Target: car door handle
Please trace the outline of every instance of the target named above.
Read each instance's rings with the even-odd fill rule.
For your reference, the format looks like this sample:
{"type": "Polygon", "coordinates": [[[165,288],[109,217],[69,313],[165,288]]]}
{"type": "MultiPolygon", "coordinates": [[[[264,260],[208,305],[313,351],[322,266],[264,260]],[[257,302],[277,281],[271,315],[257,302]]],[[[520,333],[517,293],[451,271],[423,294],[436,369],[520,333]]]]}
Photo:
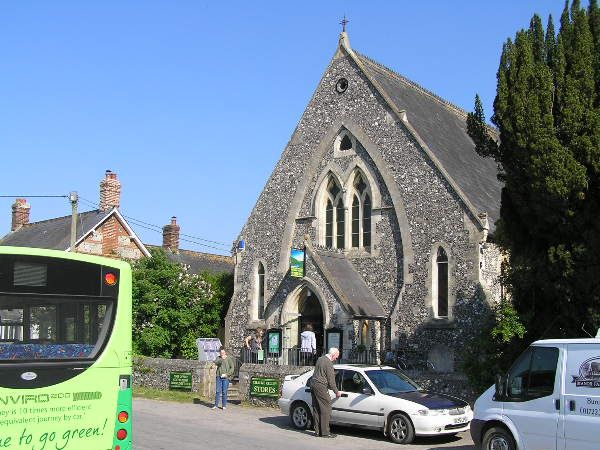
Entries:
{"type": "Polygon", "coordinates": [[[346,397],[347,399],[348,395],[347,393],[343,393],[339,396],[344,397],[346,397]]]}
{"type": "Polygon", "coordinates": [[[306,388],[305,391],[306,393],[310,393],[311,392],[311,388],[306,388]]]}
{"type": "Polygon", "coordinates": [[[569,403],[569,407],[570,411],[575,411],[576,407],[576,402],[574,400],[570,400],[569,403]]]}
{"type": "Polygon", "coordinates": [[[556,410],[560,410],[560,399],[555,399],[555,408],[556,410]]]}

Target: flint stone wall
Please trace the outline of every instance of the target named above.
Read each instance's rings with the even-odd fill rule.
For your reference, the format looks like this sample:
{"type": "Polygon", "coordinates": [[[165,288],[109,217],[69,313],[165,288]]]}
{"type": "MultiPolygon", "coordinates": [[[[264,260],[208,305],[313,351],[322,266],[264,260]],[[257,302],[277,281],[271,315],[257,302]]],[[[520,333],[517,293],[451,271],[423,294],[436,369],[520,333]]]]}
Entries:
{"type": "Polygon", "coordinates": [[[255,406],[264,406],[278,408],[278,398],[249,396],[251,377],[277,378],[280,382],[280,396],[285,376],[290,375],[299,375],[315,368],[311,366],[293,366],[281,365],[259,364],[252,364],[246,363],[241,366],[239,374],[239,392],[241,400],[255,406]]]}
{"type": "Polygon", "coordinates": [[[192,372],[192,391],[197,393],[203,397],[209,398],[214,388],[216,373],[216,368],[212,362],[208,362],[192,360],[155,358],[137,356],[133,358],[133,382],[135,386],[165,390],[169,390],[169,373],[177,371],[192,372]]]}

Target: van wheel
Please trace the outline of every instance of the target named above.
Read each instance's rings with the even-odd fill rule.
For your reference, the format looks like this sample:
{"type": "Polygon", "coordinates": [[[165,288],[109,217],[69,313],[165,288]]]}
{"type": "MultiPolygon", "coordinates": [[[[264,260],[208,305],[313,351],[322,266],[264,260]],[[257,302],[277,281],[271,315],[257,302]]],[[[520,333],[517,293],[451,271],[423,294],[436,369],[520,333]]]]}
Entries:
{"type": "Polygon", "coordinates": [[[516,450],[516,445],[514,439],[509,431],[504,428],[500,427],[492,427],[486,431],[483,438],[482,446],[483,450],[516,450]]]}
{"type": "Polygon", "coordinates": [[[395,414],[390,419],[388,425],[388,436],[392,442],[400,444],[409,444],[414,440],[415,434],[414,427],[409,419],[403,414],[395,414]]]}
{"type": "Polygon", "coordinates": [[[296,402],[293,406],[290,412],[290,420],[293,427],[300,430],[304,430],[310,427],[312,422],[312,417],[310,409],[306,403],[302,402],[296,402]]]}

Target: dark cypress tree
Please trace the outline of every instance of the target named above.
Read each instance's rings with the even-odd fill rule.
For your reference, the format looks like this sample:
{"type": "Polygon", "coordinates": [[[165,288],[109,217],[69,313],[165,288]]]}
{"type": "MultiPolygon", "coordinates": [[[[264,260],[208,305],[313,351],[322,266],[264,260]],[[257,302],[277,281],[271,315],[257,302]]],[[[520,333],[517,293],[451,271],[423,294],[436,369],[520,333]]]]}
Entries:
{"type": "Polygon", "coordinates": [[[528,341],[542,337],[581,336],[580,327],[589,320],[596,327],[600,326],[600,222],[600,119],[598,77],[600,15],[596,0],[592,0],[587,11],[582,9],[579,0],[574,0],[569,8],[568,0],[561,16],[561,26],[557,37],[550,16],[545,37],[540,17],[536,15],[532,18],[529,29],[517,32],[514,43],[510,39],[504,44],[497,76],[497,91],[492,119],[500,134],[500,142],[496,145],[487,131],[480,99],[476,97],[475,112],[468,116],[468,130],[481,156],[494,157],[501,167],[500,178],[505,183],[502,194],[501,217],[496,226],[496,240],[510,254],[510,263],[506,272],[506,281],[515,307],[526,327],[528,341]]]}
{"type": "MultiPolygon", "coordinates": [[[[588,11],[589,25],[593,37],[595,52],[595,61],[594,65],[596,84],[596,94],[600,93],[600,9],[597,0],[590,0],[588,11]]],[[[600,104],[600,95],[597,95],[596,104],[597,108],[600,104]]]]}
{"type": "Polygon", "coordinates": [[[552,15],[549,15],[545,39],[546,60],[548,67],[552,70],[555,66],[555,60],[557,49],[556,50],[557,45],[556,41],[555,30],[552,15]]]}

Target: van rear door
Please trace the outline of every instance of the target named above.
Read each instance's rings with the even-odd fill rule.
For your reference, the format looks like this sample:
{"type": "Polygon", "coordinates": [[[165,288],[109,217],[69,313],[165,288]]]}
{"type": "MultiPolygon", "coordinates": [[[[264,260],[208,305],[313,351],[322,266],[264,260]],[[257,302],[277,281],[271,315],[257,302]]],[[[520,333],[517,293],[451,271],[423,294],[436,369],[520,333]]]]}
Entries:
{"type": "Polygon", "coordinates": [[[600,383],[600,340],[597,344],[589,343],[567,344],[567,351],[563,414],[564,440],[566,450],[598,450],[600,446],[600,383]]]}

